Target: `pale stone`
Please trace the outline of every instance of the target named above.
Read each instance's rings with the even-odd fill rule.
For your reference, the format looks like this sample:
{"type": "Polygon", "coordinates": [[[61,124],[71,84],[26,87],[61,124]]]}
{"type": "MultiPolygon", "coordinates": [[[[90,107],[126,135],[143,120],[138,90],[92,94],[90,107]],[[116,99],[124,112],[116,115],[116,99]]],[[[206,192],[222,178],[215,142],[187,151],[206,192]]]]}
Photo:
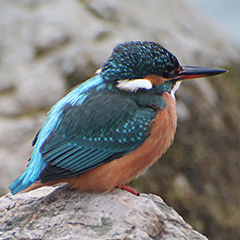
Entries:
{"type": "Polygon", "coordinates": [[[18,194],[13,196],[9,194],[0,198],[0,239],[7,239],[13,237],[16,239],[79,239],[83,240],[94,239],[142,239],[146,240],[153,239],[162,239],[166,240],[179,239],[190,239],[207,240],[207,238],[195,231],[172,208],[167,206],[160,197],[153,195],[141,194],[140,196],[136,196],[123,190],[117,189],[105,194],[82,193],[63,187],[56,189],[52,187],[45,187],[28,193],[18,194]]]}

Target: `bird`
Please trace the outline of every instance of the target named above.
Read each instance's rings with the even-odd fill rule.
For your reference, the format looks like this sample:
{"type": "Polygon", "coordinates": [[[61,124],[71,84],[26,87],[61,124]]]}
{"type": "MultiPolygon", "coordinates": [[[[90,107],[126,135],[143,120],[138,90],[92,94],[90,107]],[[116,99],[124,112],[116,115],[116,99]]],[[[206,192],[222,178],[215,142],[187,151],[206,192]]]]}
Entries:
{"type": "Polygon", "coordinates": [[[193,66],[181,66],[176,57],[160,44],[152,41],[131,41],[118,44],[113,50],[109,58],[103,66],[97,70],[93,77],[76,86],[54,105],[49,111],[45,122],[32,141],[33,151],[26,169],[23,174],[12,183],[9,188],[13,194],[29,191],[45,186],[50,186],[65,182],[70,188],[74,188],[81,192],[91,192],[102,193],[110,191],[116,187],[127,190],[137,195],[136,190],[126,185],[133,179],[142,174],[164,154],[173,142],[177,125],[176,102],[175,93],[183,80],[218,75],[228,71],[216,68],[193,66]]]}

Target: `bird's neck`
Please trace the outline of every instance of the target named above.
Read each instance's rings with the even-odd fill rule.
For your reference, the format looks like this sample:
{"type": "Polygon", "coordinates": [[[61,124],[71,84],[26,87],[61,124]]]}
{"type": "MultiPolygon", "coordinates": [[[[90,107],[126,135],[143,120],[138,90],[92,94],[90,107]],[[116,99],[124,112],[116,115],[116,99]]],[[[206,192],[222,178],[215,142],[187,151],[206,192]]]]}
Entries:
{"type": "MultiPolygon", "coordinates": [[[[138,106],[143,107],[149,107],[155,110],[156,112],[160,110],[165,109],[167,105],[166,104],[163,98],[163,92],[159,91],[159,89],[155,88],[149,91],[150,90],[141,89],[136,92],[132,92],[119,89],[114,85],[111,83],[103,81],[99,81],[99,76],[98,78],[97,76],[90,80],[95,80],[93,81],[98,83],[93,87],[91,88],[86,92],[85,93],[87,97],[94,96],[99,94],[101,95],[114,94],[118,94],[122,96],[135,102],[138,106]]],[[[94,85],[93,83],[90,84],[94,85]]]]}
{"type": "Polygon", "coordinates": [[[163,98],[163,95],[157,92],[153,91],[141,90],[136,91],[138,92],[130,92],[122,90],[112,87],[108,86],[110,87],[106,87],[99,92],[101,94],[117,94],[121,95],[125,98],[129,99],[135,102],[138,106],[143,107],[149,107],[155,110],[156,112],[165,108],[166,108],[166,104],[163,98]]]}

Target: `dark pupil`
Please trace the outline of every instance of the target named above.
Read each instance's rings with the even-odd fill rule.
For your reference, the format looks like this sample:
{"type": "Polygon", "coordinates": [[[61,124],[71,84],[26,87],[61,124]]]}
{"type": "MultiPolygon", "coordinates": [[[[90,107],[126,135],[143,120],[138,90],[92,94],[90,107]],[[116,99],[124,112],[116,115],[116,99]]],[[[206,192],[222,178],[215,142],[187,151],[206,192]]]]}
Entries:
{"type": "Polygon", "coordinates": [[[169,73],[166,69],[162,74],[162,77],[167,78],[169,77],[169,73]]]}

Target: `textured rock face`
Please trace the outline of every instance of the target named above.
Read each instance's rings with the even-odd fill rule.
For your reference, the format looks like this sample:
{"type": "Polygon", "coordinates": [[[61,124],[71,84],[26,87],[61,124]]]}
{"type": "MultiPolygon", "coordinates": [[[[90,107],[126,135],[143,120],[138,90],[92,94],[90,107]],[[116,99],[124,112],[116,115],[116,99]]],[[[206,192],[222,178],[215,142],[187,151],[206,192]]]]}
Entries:
{"type": "Polygon", "coordinates": [[[175,142],[165,156],[135,183],[137,189],[143,192],[157,193],[171,206],[178,210],[188,222],[211,239],[223,240],[227,239],[240,240],[240,198],[240,164],[239,160],[240,150],[240,116],[239,73],[240,52],[227,37],[227,30],[218,28],[197,8],[191,5],[191,1],[177,0],[120,0],[87,0],[83,1],[71,0],[0,0],[0,195],[7,193],[9,184],[24,171],[32,150],[30,143],[43,123],[47,110],[71,87],[92,76],[96,70],[107,60],[113,48],[117,43],[132,40],[152,40],[160,43],[176,55],[182,64],[202,65],[227,68],[231,73],[209,80],[185,81],[177,93],[177,109],[179,122],[175,142]]]}
{"type": "Polygon", "coordinates": [[[0,199],[0,239],[7,239],[87,239],[142,239],[146,240],[151,239],[163,239],[168,240],[173,239],[206,240],[207,238],[192,229],[173,209],[169,207],[158,196],[144,194],[138,197],[127,192],[117,189],[107,194],[82,194],[64,187],[53,191],[55,188],[47,187],[31,192],[13,196],[9,194],[0,199]]]}

